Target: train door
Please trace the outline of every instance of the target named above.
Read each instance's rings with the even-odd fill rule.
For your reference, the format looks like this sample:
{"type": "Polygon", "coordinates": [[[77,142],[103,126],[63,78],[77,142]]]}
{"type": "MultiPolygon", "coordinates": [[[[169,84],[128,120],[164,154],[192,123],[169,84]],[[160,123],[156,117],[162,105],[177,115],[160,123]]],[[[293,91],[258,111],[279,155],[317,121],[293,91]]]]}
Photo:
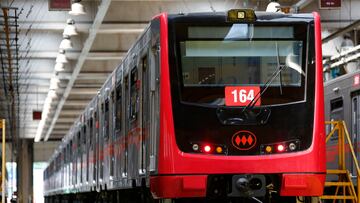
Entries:
{"type": "Polygon", "coordinates": [[[146,173],[146,168],[148,161],[147,159],[148,143],[150,132],[150,71],[148,65],[148,57],[147,55],[141,59],[142,80],[141,95],[141,103],[140,101],[141,107],[141,132],[139,160],[139,175],[145,175],[146,173]]]}
{"type": "Polygon", "coordinates": [[[122,120],[122,87],[121,83],[118,83],[116,86],[116,105],[115,110],[116,108],[115,123],[115,143],[116,143],[114,147],[115,151],[115,165],[116,165],[115,169],[115,173],[116,179],[122,178],[121,177],[121,157],[123,153],[122,148],[122,143],[120,138],[123,136],[121,136],[122,120]]]}
{"type": "Polygon", "coordinates": [[[129,77],[127,74],[126,77],[124,79],[124,84],[125,92],[124,90],[125,96],[124,102],[125,104],[124,106],[126,109],[125,108],[124,125],[125,123],[124,128],[125,132],[122,134],[123,138],[121,138],[121,143],[123,155],[122,153],[121,157],[122,161],[121,162],[121,167],[122,171],[121,174],[122,178],[126,179],[127,177],[128,169],[127,171],[128,153],[128,141],[129,125],[129,104],[130,98],[129,100],[130,95],[129,84],[129,77]]]}
{"type": "Polygon", "coordinates": [[[71,156],[70,159],[70,171],[69,175],[70,183],[71,188],[75,186],[76,183],[75,182],[76,178],[75,173],[76,169],[75,165],[76,161],[76,156],[73,156],[74,150],[74,137],[73,135],[70,141],[70,150],[69,152],[71,156]]]}
{"type": "Polygon", "coordinates": [[[103,152],[103,176],[102,180],[103,179],[105,183],[108,183],[109,178],[110,154],[110,147],[111,149],[110,140],[110,99],[107,93],[109,91],[106,91],[106,98],[104,104],[103,119],[104,117],[103,126],[103,147],[104,145],[103,152]]]}
{"type": "Polygon", "coordinates": [[[67,188],[69,184],[68,183],[68,171],[69,151],[68,143],[66,143],[65,146],[65,166],[64,179],[65,177],[64,184],[64,188],[67,188]]]}
{"type": "Polygon", "coordinates": [[[151,51],[148,59],[148,70],[150,74],[150,110],[149,119],[151,120],[150,125],[150,130],[149,156],[149,165],[148,172],[155,172],[157,169],[157,158],[156,160],[158,150],[159,136],[159,131],[160,127],[159,116],[158,112],[160,107],[159,102],[160,94],[160,90],[158,82],[159,80],[158,76],[160,75],[159,71],[160,67],[160,48],[159,29],[160,25],[158,20],[153,21],[151,26],[153,30],[152,29],[152,33],[156,36],[152,36],[153,39],[155,39],[152,43],[151,51]]]}
{"type": "Polygon", "coordinates": [[[65,175],[64,176],[65,172],[65,161],[66,147],[63,146],[62,152],[61,155],[61,163],[60,167],[61,173],[60,172],[61,180],[61,188],[64,188],[65,184],[65,177],[64,179],[65,175]]]}
{"type": "Polygon", "coordinates": [[[110,175],[109,179],[112,180],[113,180],[114,176],[114,167],[115,163],[114,152],[115,134],[115,129],[116,115],[116,111],[115,107],[116,103],[115,96],[115,91],[114,89],[111,93],[111,102],[110,109],[111,109],[109,114],[110,118],[109,117],[110,123],[110,162],[110,168],[109,175],[110,175]]]}
{"type": "Polygon", "coordinates": [[[104,147],[105,141],[104,143],[105,137],[104,139],[105,133],[105,120],[104,122],[105,115],[104,117],[105,111],[105,103],[103,100],[101,104],[101,109],[99,113],[100,127],[98,128],[102,130],[99,130],[99,163],[100,161],[99,168],[99,182],[101,186],[104,179],[104,147]]]}
{"type": "MultiPolygon", "coordinates": [[[[338,141],[338,134],[336,131],[335,133],[328,142],[327,145],[327,168],[338,168],[338,149],[337,145],[338,141]]],[[[341,97],[330,100],[330,120],[333,121],[343,120],[344,116],[343,99],[341,97]]],[[[331,130],[335,127],[332,125],[330,125],[327,133],[331,132],[331,130]]]]}
{"type": "Polygon", "coordinates": [[[139,71],[136,65],[131,71],[130,76],[130,100],[129,129],[128,137],[129,141],[128,148],[128,172],[129,178],[134,181],[137,176],[138,178],[138,170],[139,158],[138,153],[139,155],[140,131],[140,121],[139,117],[140,103],[140,88],[139,71]]]}
{"type": "Polygon", "coordinates": [[[92,185],[95,176],[93,175],[94,173],[94,162],[95,160],[93,155],[94,153],[94,146],[93,125],[93,114],[92,109],[89,114],[90,117],[88,121],[89,130],[88,131],[89,144],[88,159],[88,180],[89,184],[92,185]]]}
{"type": "MultiPolygon", "coordinates": [[[[358,143],[360,140],[360,93],[356,93],[358,94],[353,95],[351,101],[351,127],[349,132],[352,139],[354,150],[355,152],[357,157],[359,157],[359,150],[358,143]]],[[[352,174],[355,175],[356,175],[356,167],[354,163],[352,162],[351,161],[352,167],[352,174]]],[[[350,128],[350,124],[346,124],[349,126],[350,128]]]]}
{"type": "Polygon", "coordinates": [[[96,104],[95,107],[96,109],[94,113],[94,122],[95,126],[93,134],[94,134],[94,169],[93,174],[96,185],[96,187],[98,187],[99,181],[99,166],[100,162],[99,157],[99,127],[98,104],[96,104]]]}
{"type": "Polygon", "coordinates": [[[81,154],[82,158],[82,170],[81,168],[82,174],[81,179],[81,183],[83,186],[85,182],[86,184],[87,178],[86,180],[87,172],[87,155],[87,140],[86,138],[87,128],[86,124],[85,119],[86,118],[82,117],[82,127],[81,131],[82,131],[81,135],[82,143],[82,150],[81,154]]]}
{"type": "Polygon", "coordinates": [[[85,156],[86,160],[85,177],[85,183],[87,184],[89,183],[89,179],[90,163],[90,146],[91,140],[90,135],[89,137],[91,131],[90,130],[90,116],[87,112],[86,115],[86,120],[84,120],[85,124],[85,133],[84,131],[86,145],[85,156]]]}
{"type": "Polygon", "coordinates": [[[82,155],[81,150],[82,152],[81,133],[81,128],[78,128],[77,131],[77,136],[76,134],[77,140],[77,151],[76,153],[78,158],[77,161],[77,183],[76,183],[78,187],[80,185],[82,180],[81,181],[82,177],[82,155]]]}

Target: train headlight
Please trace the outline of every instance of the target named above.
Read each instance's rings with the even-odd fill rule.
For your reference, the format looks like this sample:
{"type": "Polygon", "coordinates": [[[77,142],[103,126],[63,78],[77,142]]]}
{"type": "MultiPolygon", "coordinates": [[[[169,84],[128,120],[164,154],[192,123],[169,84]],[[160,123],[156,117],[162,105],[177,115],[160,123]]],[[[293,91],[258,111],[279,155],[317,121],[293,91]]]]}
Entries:
{"type": "Polygon", "coordinates": [[[277,151],[279,152],[283,152],[285,149],[284,145],[280,144],[277,146],[277,151]]]}
{"type": "Polygon", "coordinates": [[[204,147],[204,151],[208,153],[211,151],[211,146],[209,145],[205,145],[204,147]]]}

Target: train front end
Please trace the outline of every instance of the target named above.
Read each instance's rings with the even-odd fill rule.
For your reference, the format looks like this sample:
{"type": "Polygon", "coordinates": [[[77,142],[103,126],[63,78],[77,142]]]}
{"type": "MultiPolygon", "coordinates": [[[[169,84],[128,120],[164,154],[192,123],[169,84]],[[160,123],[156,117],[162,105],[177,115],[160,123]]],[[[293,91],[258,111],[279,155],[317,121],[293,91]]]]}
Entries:
{"type": "Polygon", "coordinates": [[[249,10],[232,10],[227,13],[218,13],[160,16],[161,55],[160,80],[160,132],[157,165],[157,173],[150,178],[150,188],[154,196],[158,198],[203,197],[215,198],[230,197],[248,197],[265,196],[271,193],[281,196],[320,196],[323,191],[325,176],[325,145],[321,51],[320,20],[318,14],[288,14],[256,12],[249,10]]]}

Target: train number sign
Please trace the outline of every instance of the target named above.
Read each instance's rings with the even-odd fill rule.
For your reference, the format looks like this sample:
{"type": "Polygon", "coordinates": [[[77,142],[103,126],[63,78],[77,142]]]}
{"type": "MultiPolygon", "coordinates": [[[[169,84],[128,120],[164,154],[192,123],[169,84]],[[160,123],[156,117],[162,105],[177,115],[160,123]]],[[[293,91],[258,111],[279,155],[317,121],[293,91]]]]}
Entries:
{"type": "MultiPolygon", "coordinates": [[[[260,87],[258,86],[228,86],[226,87],[225,88],[225,105],[228,106],[247,106],[255,97],[260,91],[260,87]]],[[[255,104],[255,106],[260,106],[261,102],[261,101],[260,97],[255,104]]]]}

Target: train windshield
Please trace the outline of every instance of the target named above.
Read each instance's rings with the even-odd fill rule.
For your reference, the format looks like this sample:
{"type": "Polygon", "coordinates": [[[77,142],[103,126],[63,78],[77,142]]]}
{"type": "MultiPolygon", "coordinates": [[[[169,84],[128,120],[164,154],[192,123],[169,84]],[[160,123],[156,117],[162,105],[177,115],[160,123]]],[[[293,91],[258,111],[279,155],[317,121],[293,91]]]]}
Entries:
{"type": "Polygon", "coordinates": [[[184,102],[199,103],[215,105],[225,105],[225,91],[226,87],[256,87],[261,91],[266,88],[266,90],[261,97],[261,105],[269,105],[282,104],[296,102],[305,100],[305,83],[306,73],[305,62],[307,27],[306,25],[278,25],[274,26],[245,24],[236,24],[225,26],[216,26],[192,25],[178,24],[176,27],[176,42],[179,59],[178,62],[180,69],[179,76],[182,80],[181,87],[181,100],[184,102]],[[275,78],[272,76],[278,72],[275,78]],[[281,71],[277,71],[282,67],[281,71]]]}

